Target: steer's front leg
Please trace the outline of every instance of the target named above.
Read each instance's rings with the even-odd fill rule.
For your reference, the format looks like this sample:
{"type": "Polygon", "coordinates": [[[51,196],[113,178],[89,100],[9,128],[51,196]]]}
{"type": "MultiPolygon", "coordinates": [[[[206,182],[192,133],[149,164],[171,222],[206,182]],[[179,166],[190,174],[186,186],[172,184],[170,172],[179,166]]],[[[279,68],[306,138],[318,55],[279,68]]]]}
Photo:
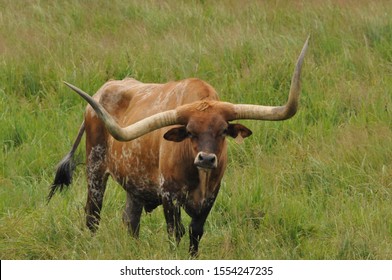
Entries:
{"type": "Polygon", "coordinates": [[[143,209],[143,204],[140,203],[138,199],[134,197],[131,193],[127,192],[126,206],[123,213],[123,222],[127,225],[128,231],[132,236],[137,238],[139,237],[140,223],[141,216],[143,209]]]}
{"type": "Polygon", "coordinates": [[[191,223],[189,227],[190,242],[189,251],[190,255],[195,258],[198,257],[198,253],[199,243],[203,235],[204,231],[204,225],[208,215],[208,213],[202,213],[202,214],[192,217],[191,223]]]}
{"type": "Polygon", "coordinates": [[[162,205],[163,203],[164,215],[166,220],[167,226],[167,231],[169,235],[169,239],[175,236],[176,242],[178,244],[185,233],[185,229],[182,223],[181,218],[181,208],[179,204],[177,203],[173,203],[173,201],[171,197],[167,197],[169,198],[163,198],[162,205]]]}

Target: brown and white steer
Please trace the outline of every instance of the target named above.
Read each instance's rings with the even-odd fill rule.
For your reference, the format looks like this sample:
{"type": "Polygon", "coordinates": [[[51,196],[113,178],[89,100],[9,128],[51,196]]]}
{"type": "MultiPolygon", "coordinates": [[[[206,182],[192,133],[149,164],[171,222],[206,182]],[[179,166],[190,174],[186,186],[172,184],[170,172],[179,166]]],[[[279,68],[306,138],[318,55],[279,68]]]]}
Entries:
{"type": "Polygon", "coordinates": [[[307,39],[296,64],[291,84],[288,101],[285,106],[269,106],[234,104],[220,101],[214,88],[204,81],[195,78],[163,84],[143,83],[130,78],[119,81],[110,81],[104,84],[93,97],[72,85],[65,83],[89,103],[86,109],[85,118],[73,147],[60,163],[48,199],[58,190],[71,183],[73,167],[72,158],[84,132],[86,132],[86,144],[88,195],[85,209],[86,213],[86,224],[90,230],[95,231],[99,223],[104,194],[109,175],[121,185],[126,192],[127,198],[123,219],[132,235],[138,236],[142,210],[149,212],[162,204],[169,234],[179,242],[185,231],[181,218],[181,207],[192,219],[189,227],[190,243],[189,251],[192,256],[197,255],[204,224],[218,194],[227,163],[227,136],[240,139],[250,136],[252,132],[243,125],[229,122],[240,119],[270,120],[275,121],[291,118],[296,113],[300,91],[300,77],[302,64],[308,43],[307,39]]]}

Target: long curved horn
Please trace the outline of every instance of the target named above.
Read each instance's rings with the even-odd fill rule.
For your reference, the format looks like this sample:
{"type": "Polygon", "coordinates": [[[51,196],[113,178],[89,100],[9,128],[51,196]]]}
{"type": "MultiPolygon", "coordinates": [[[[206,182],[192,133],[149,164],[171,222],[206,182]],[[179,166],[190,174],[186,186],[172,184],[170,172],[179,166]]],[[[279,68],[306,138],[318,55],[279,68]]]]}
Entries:
{"type": "MultiPolygon", "coordinates": [[[[118,141],[130,141],[155,130],[163,127],[178,124],[185,124],[189,110],[192,106],[192,104],[183,105],[174,110],[170,110],[153,115],[128,126],[123,128],[118,125],[116,121],[105,109],[102,105],[82,90],[71,84],[63,82],[69,87],[77,93],[89,103],[95,111],[99,117],[105,124],[110,134],[118,141]]],[[[310,36],[306,40],[297,62],[292,79],[288,102],[283,106],[266,106],[256,105],[234,104],[223,102],[217,102],[224,110],[228,112],[228,121],[232,120],[241,119],[272,120],[284,120],[293,117],[297,110],[299,94],[300,94],[300,77],[302,65],[310,36]]]]}
{"type": "Polygon", "coordinates": [[[71,84],[64,82],[65,84],[77,93],[89,103],[102,121],[103,121],[110,134],[118,141],[130,141],[155,130],[163,127],[180,123],[176,110],[171,110],[156,114],[146,118],[131,125],[124,128],[120,127],[115,120],[105,109],[102,105],[82,90],[71,84]]]}
{"type": "Polygon", "coordinates": [[[235,115],[233,120],[238,119],[247,119],[266,120],[270,120],[275,121],[288,119],[292,117],[296,114],[298,105],[298,101],[300,93],[300,78],[303,60],[307,49],[310,36],[306,40],[298,59],[292,78],[290,90],[288,100],[285,106],[266,106],[256,105],[236,104],[234,105],[235,115]]]}

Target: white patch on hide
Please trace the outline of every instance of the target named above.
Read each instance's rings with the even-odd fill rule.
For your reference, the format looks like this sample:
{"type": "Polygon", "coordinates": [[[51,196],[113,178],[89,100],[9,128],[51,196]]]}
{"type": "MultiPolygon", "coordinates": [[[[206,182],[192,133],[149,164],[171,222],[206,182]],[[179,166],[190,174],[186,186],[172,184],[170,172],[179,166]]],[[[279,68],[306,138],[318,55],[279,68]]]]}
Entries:
{"type": "Polygon", "coordinates": [[[102,184],[102,176],[105,175],[101,173],[102,164],[104,164],[105,158],[105,148],[101,145],[97,145],[92,148],[88,158],[87,171],[88,185],[91,193],[97,201],[102,200],[103,196],[103,192],[101,184],[102,184]]]}

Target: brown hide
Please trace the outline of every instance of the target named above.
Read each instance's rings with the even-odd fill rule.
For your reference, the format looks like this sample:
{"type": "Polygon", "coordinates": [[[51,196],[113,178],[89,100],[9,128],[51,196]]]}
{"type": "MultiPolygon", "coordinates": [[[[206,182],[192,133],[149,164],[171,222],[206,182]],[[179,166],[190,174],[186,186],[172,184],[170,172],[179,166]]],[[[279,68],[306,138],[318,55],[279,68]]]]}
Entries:
{"type": "MultiPolygon", "coordinates": [[[[213,152],[218,152],[218,167],[210,172],[207,184],[200,185],[199,171],[194,164],[196,153],[200,147],[192,147],[191,138],[179,143],[165,140],[162,135],[173,127],[159,129],[132,141],[126,142],[118,142],[105,131],[104,125],[97,117],[93,109],[88,105],[86,112],[85,120],[87,131],[87,154],[95,147],[101,146],[105,148],[105,163],[106,171],[128,192],[134,196],[145,205],[146,210],[150,211],[161,203],[163,196],[170,196],[180,202],[185,208],[188,213],[199,213],[203,202],[210,198],[214,199],[218,191],[220,182],[226,166],[226,144],[224,138],[219,143],[220,147],[213,152]]],[[[192,103],[201,100],[207,101],[219,99],[216,92],[209,84],[197,79],[187,79],[182,81],[163,84],[145,84],[132,79],[125,79],[121,81],[108,81],[94,96],[117,121],[120,126],[124,127],[159,112],[177,108],[181,105],[192,103]]],[[[222,117],[209,108],[208,101],[199,107],[189,111],[195,121],[192,123],[196,132],[211,131],[218,128],[209,127],[213,124],[226,122],[222,117]],[[219,123],[215,118],[220,118],[219,123]]],[[[202,176],[204,176],[204,171],[200,171],[202,176]]],[[[95,168],[90,168],[90,172],[95,168]]]]}

